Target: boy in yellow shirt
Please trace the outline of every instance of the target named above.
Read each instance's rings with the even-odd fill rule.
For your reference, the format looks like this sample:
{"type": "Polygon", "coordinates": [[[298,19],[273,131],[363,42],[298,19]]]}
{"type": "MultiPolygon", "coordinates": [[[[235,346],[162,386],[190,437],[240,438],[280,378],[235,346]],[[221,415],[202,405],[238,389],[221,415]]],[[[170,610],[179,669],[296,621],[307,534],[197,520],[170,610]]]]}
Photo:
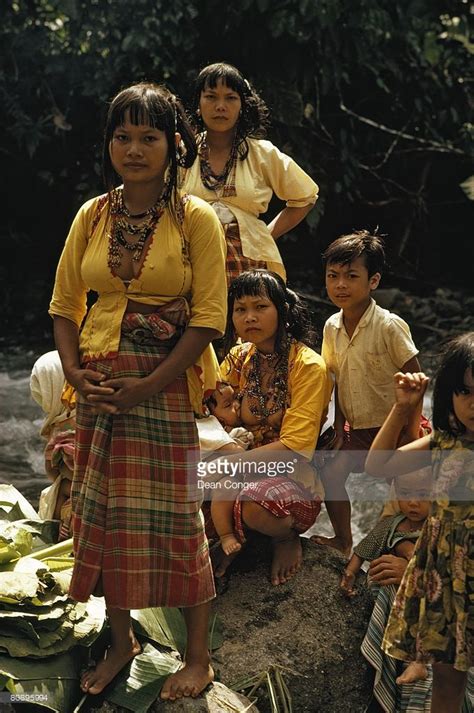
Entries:
{"type": "MultiPolygon", "coordinates": [[[[351,509],[345,486],[348,475],[352,472],[363,472],[366,453],[394,403],[393,374],[398,371],[413,372],[419,371],[418,351],[413,342],[408,325],[398,316],[376,305],[371,293],[379,284],[385,263],[384,248],[381,239],[364,230],[340,237],[329,246],[323,256],[327,294],[340,311],[329,318],[324,326],[322,356],[335,378],[335,429],[338,437],[336,447],[340,451],[326,464],[323,474],[327,510],[336,535],[331,538],[320,537],[314,538],[317,543],[333,546],[348,556],[352,548],[351,509]]],[[[409,438],[418,437],[417,431],[409,438]]],[[[416,426],[410,424],[411,433],[416,426]]]]}

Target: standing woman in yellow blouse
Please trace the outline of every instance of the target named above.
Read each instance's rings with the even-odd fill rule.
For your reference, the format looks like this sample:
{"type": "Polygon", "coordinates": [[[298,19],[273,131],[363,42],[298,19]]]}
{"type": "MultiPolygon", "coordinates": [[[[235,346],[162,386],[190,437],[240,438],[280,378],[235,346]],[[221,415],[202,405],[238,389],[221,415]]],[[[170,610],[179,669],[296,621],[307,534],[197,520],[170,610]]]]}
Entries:
{"type": "Polygon", "coordinates": [[[217,63],[205,67],[197,77],[194,89],[194,108],[196,124],[203,131],[198,136],[198,157],[191,168],[185,172],[184,187],[188,193],[202,198],[212,205],[224,227],[227,245],[227,263],[226,267],[228,284],[237,276],[248,269],[267,268],[276,272],[285,278],[285,271],[275,240],[299,224],[311,209],[317,198],[318,186],[290,157],[282,153],[270,142],[262,138],[266,132],[268,108],[238,69],[226,63],[217,63]],[[287,205],[267,226],[258,216],[266,212],[274,192],[287,205]]]}
{"type": "Polygon", "coordinates": [[[99,694],[127,662],[141,651],[131,626],[130,609],[164,606],[182,606],[189,632],[184,667],[166,681],[160,696],[171,699],[198,695],[213,678],[207,647],[209,607],[215,592],[195,481],[199,449],[194,413],[200,411],[203,396],[216,386],[217,372],[210,341],[223,333],[225,325],[225,247],[221,226],[210,206],[196,197],[187,198],[177,190],[178,164],[189,165],[196,156],[194,138],[178,99],[162,86],[139,83],[120,92],[110,104],[105,131],[103,162],[107,193],[85,203],[75,218],[59,263],[50,311],[54,319],[55,338],[67,381],[77,392],[76,460],[72,489],[73,526],[75,563],[69,595],[83,602],[94,592],[104,594],[111,627],[111,645],[104,660],[83,675],[81,686],[86,693],[99,694]],[[87,313],[87,290],[96,291],[98,299],[87,313]]]}

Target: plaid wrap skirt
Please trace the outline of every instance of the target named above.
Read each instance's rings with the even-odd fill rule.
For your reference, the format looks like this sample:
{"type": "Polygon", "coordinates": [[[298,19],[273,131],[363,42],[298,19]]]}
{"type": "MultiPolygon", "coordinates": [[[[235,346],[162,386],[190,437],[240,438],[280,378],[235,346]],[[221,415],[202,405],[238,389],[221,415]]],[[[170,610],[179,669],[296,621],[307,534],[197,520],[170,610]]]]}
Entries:
{"type": "Polygon", "coordinates": [[[256,261],[243,255],[238,223],[236,222],[224,225],[227,248],[226,265],[227,284],[230,285],[232,281],[245,271],[253,269],[267,269],[267,262],[262,260],[256,261]]]}
{"type": "MultiPolygon", "coordinates": [[[[108,607],[130,609],[164,606],[187,607],[203,603],[216,596],[196,482],[197,477],[196,464],[199,459],[199,445],[193,412],[190,404],[186,377],[184,373],[161,392],[149,398],[123,415],[92,414],[91,407],[80,398],[77,405],[75,469],[71,492],[75,564],[70,589],[71,598],[84,602],[97,589],[104,594],[108,607]]],[[[118,358],[92,361],[86,365],[110,377],[142,377],[152,372],[170,351],[170,343],[165,341],[152,345],[137,344],[122,332],[118,358]]]]}
{"type": "Polygon", "coordinates": [[[287,477],[275,477],[263,479],[252,484],[254,486],[240,491],[235,501],[233,511],[234,531],[241,543],[245,541],[245,525],[242,515],[242,501],[251,500],[270,512],[274,517],[281,518],[292,516],[293,520],[292,528],[300,534],[307,531],[315,522],[320,512],[321,506],[321,499],[311,494],[297,482],[287,477]]]}

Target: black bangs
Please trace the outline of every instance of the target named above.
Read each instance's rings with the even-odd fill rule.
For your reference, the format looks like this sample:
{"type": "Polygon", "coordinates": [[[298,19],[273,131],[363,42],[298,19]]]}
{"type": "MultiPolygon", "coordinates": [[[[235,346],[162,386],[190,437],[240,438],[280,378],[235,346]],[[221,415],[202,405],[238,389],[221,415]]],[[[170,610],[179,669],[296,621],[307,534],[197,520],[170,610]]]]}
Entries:
{"type": "Polygon", "coordinates": [[[252,270],[243,273],[230,284],[228,298],[229,309],[232,308],[234,301],[246,296],[264,296],[271,300],[278,308],[279,304],[284,304],[285,300],[286,285],[279,275],[266,270],[252,270]]]}
{"type": "Polygon", "coordinates": [[[244,79],[239,71],[231,65],[223,63],[219,63],[206,67],[198,76],[196,89],[199,93],[208,87],[215,88],[220,80],[228,87],[243,96],[247,93],[244,79]]]}
{"type": "Polygon", "coordinates": [[[112,131],[119,126],[123,126],[128,119],[134,125],[148,125],[156,129],[163,131],[170,128],[169,103],[163,100],[159,97],[150,93],[144,93],[138,96],[134,93],[128,97],[126,89],[114,107],[111,114],[109,127],[112,131]]]}

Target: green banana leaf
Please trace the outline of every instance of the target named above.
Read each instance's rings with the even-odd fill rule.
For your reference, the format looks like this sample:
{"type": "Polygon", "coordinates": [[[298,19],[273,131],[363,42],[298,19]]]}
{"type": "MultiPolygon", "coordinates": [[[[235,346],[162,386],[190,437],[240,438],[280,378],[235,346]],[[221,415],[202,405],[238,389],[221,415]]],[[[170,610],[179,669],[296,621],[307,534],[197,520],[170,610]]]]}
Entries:
{"type": "Polygon", "coordinates": [[[14,486],[5,484],[0,484],[0,519],[12,522],[16,520],[25,519],[39,520],[39,516],[27,500],[14,486]]]}
{"type": "Polygon", "coordinates": [[[167,677],[180,668],[181,662],[174,656],[168,652],[163,652],[154,647],[150,642],[143,645],[143,652],[135,657],[130,664],[115,680],[111,692],[106,692],[105,696],[107,701],[126,707],[135,713],[146,713],[157,698],[167,677]]]}
{"type": "MultiPolygon", "coordinates": [[[[187,631],[185,621],[181,609],[162,607],[131,611],[133,629],[136,633],[180,653],[183,657],[186,648],[187,638],[187,631]]],[[[214,650],[222,646],[223,640],[222,626],[220,621],[216,616],[211,619],[209,626],[209,650],[214,650]]]]}
{"type": "Polygon", "coordinates": [[[79,685],[80,671],[86,660],[86,650],[78,647],[73,651],[46,659],[33,661],[29,660],[16,659],[0,654],[0,688],[7,687],[10,692],[18,694],[34,694],[36,698],[35,703],[39,706],[57,713],[65,713],[74,709],[82,695],[79,685]]]}
{"type": "Polygon", "coordinates": [[[142,635],[160,644],[178,652],[183,655],[186,647],[187,633],[185,621],[181,611],[177,608],[173,608],[161,607],[136,610],[131,610],[132,622],[133,627],[137,634],[142,635]]]}
{"type": "Polygon", "coordinates": [[[36,597],[37,590],[40,584],[37,574],[17,572],[0,572],[0,602],[11,603],[20,602],[27,599],[31,600],[36,597]]]}
{"type": "Polygon", "coordinates": [[[5,636],[0,636],[0,652],[6,652],[11,656],[17,658],[29,657],[40,658],[66,652],[78,644],[82,646],[90,646],[100,633],[105,625],[105,604],[102,598],[91,597],[85,605],[84,615],[78,621],[66,622],[55,631],[49,632],[38,632],[40,638],[38,645],[27,639],[17,637],[13,638],[5,636]],[[58,632],[63,638],[57,640],[58,632]]]}
{"type": "Polygon", "coordinates": [[[46,610],[42,609],[37,612],[28,612],[16,610],[14,611],[1,611],[0,616],[0,624],[8,623],[13,626],[17,626],[19,621],[28,621],[33,625],[35,629],[39,629],[52,630],[57,628],[67,615],[73,616],[72,610],[79,605],[71,600],[66,602],[57,604],[46,610]]]}

